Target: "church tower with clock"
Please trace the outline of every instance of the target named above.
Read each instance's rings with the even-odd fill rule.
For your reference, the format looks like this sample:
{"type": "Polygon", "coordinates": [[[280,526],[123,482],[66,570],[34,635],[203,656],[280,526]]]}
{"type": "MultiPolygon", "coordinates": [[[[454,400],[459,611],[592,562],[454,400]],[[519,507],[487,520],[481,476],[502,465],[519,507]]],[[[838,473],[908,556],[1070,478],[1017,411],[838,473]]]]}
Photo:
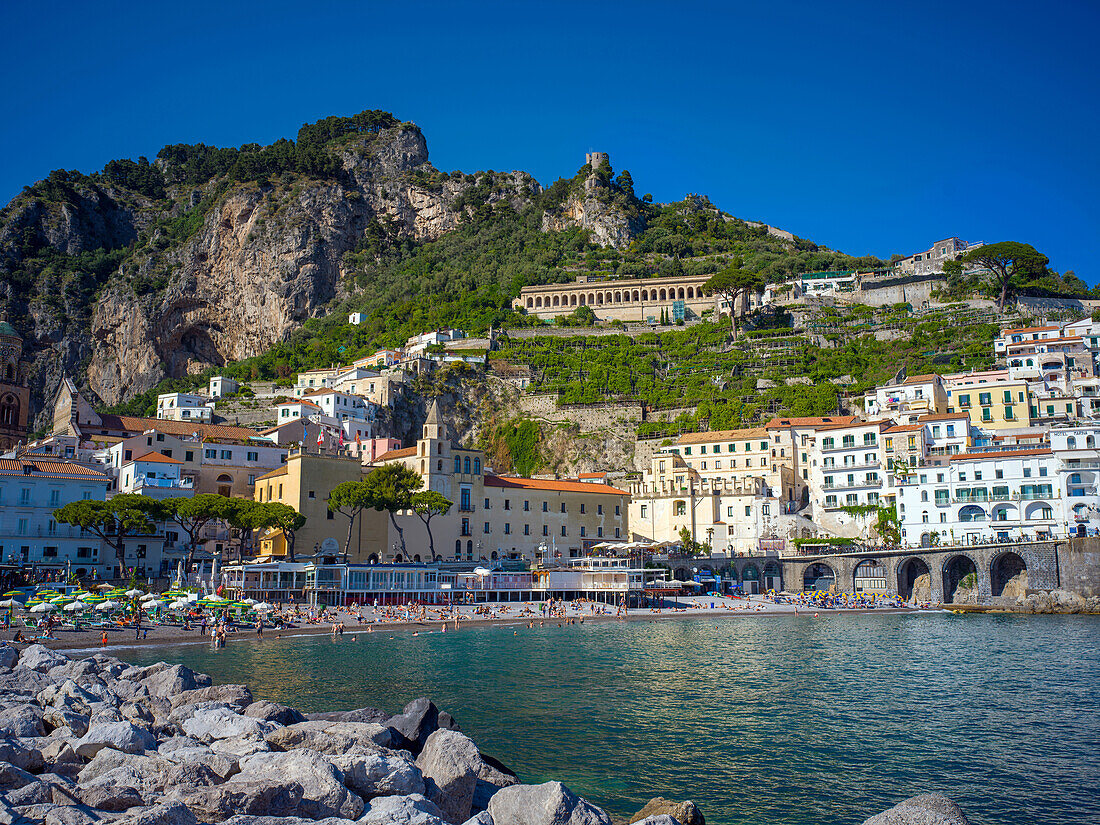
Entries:
{"type": "Polygon", "coordinates": [[[29,418],[30,394],[21,366],[23,339],[7,321],[0,321],[0,450],[8,450],[22,443],[27,439],[29,418]]]}

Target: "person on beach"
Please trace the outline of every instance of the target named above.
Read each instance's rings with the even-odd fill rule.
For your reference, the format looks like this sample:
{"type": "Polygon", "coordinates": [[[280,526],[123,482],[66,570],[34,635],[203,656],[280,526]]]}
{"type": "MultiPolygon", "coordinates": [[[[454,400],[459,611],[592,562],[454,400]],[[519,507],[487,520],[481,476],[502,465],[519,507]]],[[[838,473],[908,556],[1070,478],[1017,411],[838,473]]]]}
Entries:
{"type": "Polygon", "coordinates": [[[263,637],[264,622],[262,616],[256,620],[256,633],[258,638],[262,641],[263,637]]]}
{"type": "Polygon", "coordinates": [[[108,642],[108,635],[106,630],[105,629],[102,633],[101,642],[102,645],[106,645],[108,642]]]}

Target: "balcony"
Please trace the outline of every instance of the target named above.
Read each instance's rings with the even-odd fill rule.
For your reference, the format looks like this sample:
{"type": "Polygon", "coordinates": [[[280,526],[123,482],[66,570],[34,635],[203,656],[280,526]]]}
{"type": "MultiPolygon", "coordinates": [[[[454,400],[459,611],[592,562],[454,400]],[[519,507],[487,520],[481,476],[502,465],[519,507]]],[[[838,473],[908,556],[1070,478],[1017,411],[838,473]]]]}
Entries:
{"type": "Polygon", "coordinates": [[[851,483],[843,483],[823,484],[821,489],[828,490],[835,490],[852,489],[868,487],[878,487],[882,486],[882,479],[877,479],[872,481],[858,481],[851,483]]]}
{"type": "Polygon", "coordinates": [[[475,512],[475,507],[471,504],[467,504],[463,505],[460,505],[458,509],[460,513],[471,513],[475,512]]]}

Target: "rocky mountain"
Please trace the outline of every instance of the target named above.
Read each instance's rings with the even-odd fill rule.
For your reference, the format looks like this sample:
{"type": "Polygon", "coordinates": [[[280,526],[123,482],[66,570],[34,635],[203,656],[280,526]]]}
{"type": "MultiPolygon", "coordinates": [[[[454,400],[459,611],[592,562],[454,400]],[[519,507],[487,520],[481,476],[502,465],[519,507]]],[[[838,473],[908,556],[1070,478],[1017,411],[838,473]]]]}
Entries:
{"type": "Polygon", "coordinates": [[[365,132],[350,131],[323,145],[324,173],[287,168],[277,173],[240,174],[241,158],[266,152],[273,147],[241,147],[240,153],[232,171],[200,180],[166,149],[146,173],[155,183],[104,174],[56,173],[17,196],[0,214],[0,315],[10,318],[24,336],[36,399],[49,399],[63,372],[74,376],[103,403],[116,404],[166,379],[262,353],[343,292],[344,256],[376,237],[423,243],[454,229],[474,207],[503,201],[521,209],[542,192],[541,185],[525,173],[442,174],[429,163],[426,141],[416,125],[393,122],[365,132]],[[476,187],[484,198],[476,205],[463,197],[476,187]]]}

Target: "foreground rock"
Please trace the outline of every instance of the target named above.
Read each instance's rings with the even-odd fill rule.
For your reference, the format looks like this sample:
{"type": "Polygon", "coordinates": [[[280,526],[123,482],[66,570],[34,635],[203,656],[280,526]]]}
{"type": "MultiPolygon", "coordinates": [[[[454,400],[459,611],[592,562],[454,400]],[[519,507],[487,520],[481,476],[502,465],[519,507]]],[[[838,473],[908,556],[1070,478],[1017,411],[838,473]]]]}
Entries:
{"type": "Polygon", "coordinates": [[[879,814],[866,820],[862,825],[970,825],[967,819],[957,804],[940,794],[932,793],[910,798],[879,814]]]}
{"type": "Polygon", "coordinates": [[[695,803],[689,800],[681,802],[676,802],[660,797],[654,797],[643,808],[630,819],[630,825],[644,821],[654,817],[663,816],[670,817],[681,825],[705,825],[705,818],[695,803]]]}

